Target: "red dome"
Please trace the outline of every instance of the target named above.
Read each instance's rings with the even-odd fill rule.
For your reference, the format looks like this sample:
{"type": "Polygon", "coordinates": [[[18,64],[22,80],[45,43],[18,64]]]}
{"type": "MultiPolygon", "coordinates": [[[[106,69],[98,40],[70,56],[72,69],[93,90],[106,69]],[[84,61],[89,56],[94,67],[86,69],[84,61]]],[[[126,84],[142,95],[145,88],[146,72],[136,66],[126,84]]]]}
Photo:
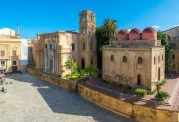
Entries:
{"type": "Polygon", "coordinates": [[[120,34],[129,34],[129,30],[121,30],[117,33],[120,34]]]}
{"type": "Polygon", "coordinates": [[[157,31],[155,29],[151,27],[148,27],[144,29],[143,32],[151,32],[152,33],[157,31]]]}
{"type": "Polygon", "coordinates": [[[135,28],[131,30],[130,33],[135,33],[140,34],[141,32],[141,30],[137,28],[135,28]]]}

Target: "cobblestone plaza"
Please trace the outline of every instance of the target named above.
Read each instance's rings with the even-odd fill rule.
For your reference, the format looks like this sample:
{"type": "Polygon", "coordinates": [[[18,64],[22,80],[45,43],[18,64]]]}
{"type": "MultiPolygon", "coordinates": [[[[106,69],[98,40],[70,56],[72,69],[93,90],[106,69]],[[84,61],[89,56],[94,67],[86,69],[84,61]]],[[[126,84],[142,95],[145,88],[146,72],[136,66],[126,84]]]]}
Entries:
{"type": "MultiPolygon", "coordinates": [[[[20,74],[15,74],[6,76],[6,80],[5,89],[8,91],[5,93],[0,92],[0,122],[96,122],[94,121],[101,122],[133,122],[133,120],[117,115],[113,113],[95,105],[82,98],[75,93],[71,93],[64,90],[56,86],[52,85],[48,83],[34,78],[28,74],[24,73],[20,74]]],[[[3,86],[0,86],[0,90],[1,88],[3,86]]]]}

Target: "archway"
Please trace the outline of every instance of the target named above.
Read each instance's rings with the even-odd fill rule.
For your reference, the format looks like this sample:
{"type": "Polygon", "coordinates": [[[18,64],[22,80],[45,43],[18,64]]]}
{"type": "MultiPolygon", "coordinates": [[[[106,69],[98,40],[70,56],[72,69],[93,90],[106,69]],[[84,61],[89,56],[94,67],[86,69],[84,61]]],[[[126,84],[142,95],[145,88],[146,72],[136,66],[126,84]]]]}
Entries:
{"type": "Polygon", "coordinates": [[[160,81],[160,66],[158,69],[158,81],[160,81]]]}
{"type": "Polygon", "coordinates": [[[82,59],[82,64],[81,62],[82,66],[82,69],[85,69],[85,62],[83,58],[82,59]]]}
{"type": "Polygon", "coordinates": [[[138,74],[137,77],[137,85],[141,85],[141,74],[138,74]]]}

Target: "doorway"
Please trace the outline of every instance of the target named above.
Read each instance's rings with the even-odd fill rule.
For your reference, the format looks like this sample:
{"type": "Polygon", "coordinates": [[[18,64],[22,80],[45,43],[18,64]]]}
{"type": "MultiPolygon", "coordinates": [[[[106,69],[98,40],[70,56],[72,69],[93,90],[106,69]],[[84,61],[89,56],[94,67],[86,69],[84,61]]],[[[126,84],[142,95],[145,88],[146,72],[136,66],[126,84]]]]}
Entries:
{"type": "Polygon", "coordinates": [[[141,85],[141,74],[138,74],[137,77],[137,85],[141,85]]]}
{"type": "Polygon", "coordinates": [[[85,62],[83,58],[82,59],[82,69],[85,69],[85,62]]]}

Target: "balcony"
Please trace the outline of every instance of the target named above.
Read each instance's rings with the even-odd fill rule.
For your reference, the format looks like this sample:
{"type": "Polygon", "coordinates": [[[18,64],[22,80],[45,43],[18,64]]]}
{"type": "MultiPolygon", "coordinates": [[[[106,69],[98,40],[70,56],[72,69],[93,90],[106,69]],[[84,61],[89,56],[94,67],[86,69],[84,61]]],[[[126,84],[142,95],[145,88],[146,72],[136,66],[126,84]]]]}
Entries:
{"type": "Polygon", "coordinates": [[[0,56],[0,60],[1,59],[5,60],[6,58],[6,60],[11,58],[9,57],[11,56],[0,56]]]}

